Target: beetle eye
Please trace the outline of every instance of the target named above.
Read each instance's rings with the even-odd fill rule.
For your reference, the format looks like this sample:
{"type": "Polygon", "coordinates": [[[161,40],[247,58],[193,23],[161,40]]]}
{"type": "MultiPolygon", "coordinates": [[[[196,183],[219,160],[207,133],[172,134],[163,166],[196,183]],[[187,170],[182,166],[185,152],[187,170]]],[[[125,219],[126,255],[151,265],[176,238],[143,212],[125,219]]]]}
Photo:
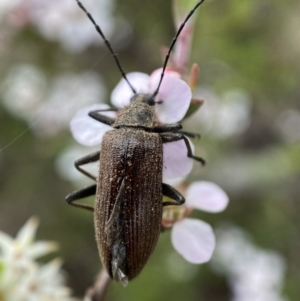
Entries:
{"type": "Polygon", "coordinates": [[[145,100],[148,105],[153,106],[155,105],[155,102],[153,97],[151,96],[152,97],[147,97],[145,100]]]}

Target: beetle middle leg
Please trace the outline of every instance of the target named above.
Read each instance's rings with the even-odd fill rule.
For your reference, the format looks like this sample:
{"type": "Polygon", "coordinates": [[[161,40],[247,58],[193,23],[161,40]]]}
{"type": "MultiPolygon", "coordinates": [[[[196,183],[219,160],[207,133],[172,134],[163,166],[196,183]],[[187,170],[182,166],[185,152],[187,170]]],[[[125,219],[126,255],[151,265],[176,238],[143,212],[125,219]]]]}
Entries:
{"type": "Polygon", "coordinates": [[[81,166],[86,164],[98,161],[100,156],[100,151],[98,151],[83,157],[75,161],[74,164],[77,170],[84,174],[85,175],[93,180],[96,180],[96,177],[92,175],[88,172],[85,170],[81,168],[81,166]]]}
{"type": "Polygon", "coordinates": [[[175,201],[171,201],[163,202],[163,206],[177,205],[181,205],[184,204],[185,200],[185,199],[181,194],[180,192],[179,192],[173,187],[167,184],[163,183],[162,184],[162,194],[174,200],[175,201]]]}
{"type": "Polygon", "coordinates": [[[68,195],[67,195],[65,199],[67,203],[73,206],[91,211],[94,211],[94,208],[91,206],[86,205],[82,204],[74,203],[76,201],[83,198],[97,194],[96,193],[96,184],[89,186],[79,190],[73,192],[68,195]]]}
{"type": "Polygon", "coordinates": [[[203,158],[199,157],[193,155],[191,147],[189,141],[184,135],[183,133],[161,133],[160,136],[162,140],[163,143],[167,143],[174,142],[181,140],[184,140],[185,143],[187,148],[187,156],[190,158],[192,158],[201,163],[204,165],[205,165],[205,161],[203,158]]]}

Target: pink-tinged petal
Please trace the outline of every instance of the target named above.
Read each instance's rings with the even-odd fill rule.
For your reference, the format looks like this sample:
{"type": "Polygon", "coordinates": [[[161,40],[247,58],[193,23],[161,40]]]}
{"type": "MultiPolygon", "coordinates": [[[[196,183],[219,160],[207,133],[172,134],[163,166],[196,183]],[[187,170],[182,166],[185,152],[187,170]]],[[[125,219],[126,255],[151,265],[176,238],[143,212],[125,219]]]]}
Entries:
{"type": "MultiPolygon", "coordinates": [[[[187,83],[180,79],[170,75],[166,74],[164,78],[159,91],[155,99],[158,103],[155,105],[155,109],[158,120],[162,123],[174,123],[182,120],[186,113],[190,105],[192,97],[192,93],[190,88],[187,83]]],[[[152,93],[156,89],[151,89],[152,93]]],[[[158,85],[152,85],[155,87],[158,85]]]]}
{"type": "MultiPolygon", "coordinates": [[[[161,75],[163,68],[160,68],[153,71],[150,76],[149,87],[150,91],[154,91],[157,87],[158,84],[161,77],[161,75]]],[[[180,79],[181,77],[179,73],[170,68],[166,68],[165,72],[165,76],[171,76],[180,79]]]]}
{"type": "Polygon", "coordinates": [[[173,227],[171,235],[172,243],[177,252],[183,256],[186,260],[192,263],[198,264],[203,263],[209,261],[213,253],[215,246],[215,236],[213,232],[212,227],[208,224],[200,220],[186,218],[181,221],[176,223],[173,227]]]}
{"type": "Polygon", "coordinates": [[[165,183],[175,187],[178,186],[184,182],[186,178],[186,175],[185,177],[175,178],[172,179],[168,178],[164,178],[163,181],[165,183]]]}
{"type": "MultiPolygon", "coordinates": [[[[73,136],[77,141],[83,145],[88,146],[92,146],[99,145],[101,142],[104,134],[108,131],[113,129],[113,127],[104,124],[100,122],[95,120],[88,115],[88,113],[95,110],[107,109],[110,107],[105,104],[96,104],[89,106],[82,109],[74,116],[70,123],[70,128],[73,136]]],[[[100,114],[113,118],[117,117],[115,112],[102,112],[100,114]]]]}
{"type": "Polygon", "coordinates": [[[210,182],[202,181],[197,182],[193,182],[188,188],[186,194],[186,206],[193,208],[199,209],[205,211],[214,213],[222,211],[227,207],[229,200],[227,195],[224,190],[214,183],[210,182]]]}
{"type": "MultiPolygon", "coordinates": [[[[163,144],[163,178],[170,179],[174,179],[184,177],[189,174],[192,169],[193,165],[193,160],[187,156],[187,148],[184,141],[180,140],[175,142],[167,143],[163,144]]],[[[194,149],[192,142],[190,142],[192,149],[194,149]]]]}
{"type": "MultiPolygon", "coordinates": [[[[121,80],[117,85],[112,92],[111,97],[111,102],[114,106],[118,108],[122,108],[127,105],[129,105],[130,101],[131,98],[134,94],[127,82],[126,83],[125,79],[121,79],[121,80]]],[[[137,72],[134,72],[126,74],[126,76],[132,86],[133,86],[137,93],[149,93],[149,89],[148,87],[150,76],[144,73],[137,72]]]]}

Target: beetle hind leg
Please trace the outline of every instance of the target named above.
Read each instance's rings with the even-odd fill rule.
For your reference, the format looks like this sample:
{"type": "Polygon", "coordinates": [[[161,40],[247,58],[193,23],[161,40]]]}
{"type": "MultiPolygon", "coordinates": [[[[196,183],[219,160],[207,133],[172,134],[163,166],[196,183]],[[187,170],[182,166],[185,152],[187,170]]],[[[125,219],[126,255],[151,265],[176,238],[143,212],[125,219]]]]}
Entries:
{"type": "Polygon", "coordinates": [[[174,201],[171,201],[163,202],[163,206],[168,206],[173,205],[178,206],[184,204],[185,200],[185,198],[181,195],[182,194],[175,189],[175,188],[167,184],[163,183],[162,184],[162,194],[172,199],[174,201]]]}

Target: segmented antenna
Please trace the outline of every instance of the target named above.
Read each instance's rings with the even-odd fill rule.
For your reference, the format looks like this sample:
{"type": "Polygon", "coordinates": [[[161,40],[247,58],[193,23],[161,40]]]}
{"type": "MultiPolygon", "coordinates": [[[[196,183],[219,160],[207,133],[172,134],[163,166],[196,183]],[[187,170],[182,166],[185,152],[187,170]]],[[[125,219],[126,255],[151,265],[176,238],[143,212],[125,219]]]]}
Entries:
{"type": "Polygon", "coordinates": [[[200,0],[190,12],[187,16],[184,21],[179,28],[174,38],[173,39],[168,52],[166,56],[162,71],[160,80],[158,86],[156,90],[153,94],[153,98],[154,97],[157,95],[161,85],[164,75],[167,65],[171,52],[179,36],[185,25],[189,19],[194,13],[196,10],[205,0],[200,0]]]}
{"type": "Polygon", "coordinates": [[[117,55],[113,50],[108,40],[107,40],[98,24],[96,23],[91,14],[90,14],[79,0],[76,0],[77,3],[79,7],[83,10],[94,25],[97,31],[100,35],[104,41],[109,50],[113,57],[123,77],[126,81],[130,87],[134,94],[138,93],[136,91],[130,83],[126,76],[125,72],[123,70],[117,57],[117,55]]]}

